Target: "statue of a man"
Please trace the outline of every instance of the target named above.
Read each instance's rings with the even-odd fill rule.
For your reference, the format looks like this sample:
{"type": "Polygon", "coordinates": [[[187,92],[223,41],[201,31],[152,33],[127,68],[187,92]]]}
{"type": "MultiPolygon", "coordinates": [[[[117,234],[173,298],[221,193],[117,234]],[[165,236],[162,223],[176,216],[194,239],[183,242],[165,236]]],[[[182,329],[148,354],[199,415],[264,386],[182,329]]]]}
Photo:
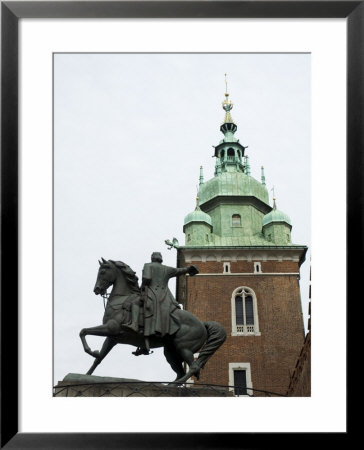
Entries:
{"type": "MultiPolygon", "coordinates": [[[[179,328],[178,318],[176,318],[175,313],[176,309],[180,308],[168,287],[168,282],[170,278],[186,274],[187,273],[192,276],[198,274],[198,269],[194,266],[179,269],[163,265],[162,255],[158,252],[154,252],[151,257],[151,262],[144,265],[142,277],[142,288],[144,300],[144,335],[147,337],[156,334],[163,336],[167,334],[171,335],[175,333],[179,328]]],[[[139,308],[138,303],[132,304],[132,322],[129,327],[138,332],[138,324],[139,308]]]]}

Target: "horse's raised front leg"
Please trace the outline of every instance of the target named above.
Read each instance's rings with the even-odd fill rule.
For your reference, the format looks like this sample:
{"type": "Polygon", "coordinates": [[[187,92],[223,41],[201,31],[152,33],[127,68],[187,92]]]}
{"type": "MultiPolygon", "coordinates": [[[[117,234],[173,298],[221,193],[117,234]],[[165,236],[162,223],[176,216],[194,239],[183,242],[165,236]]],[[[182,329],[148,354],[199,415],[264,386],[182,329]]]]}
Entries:
{"type": "Polygon", "coordinates": [[[104,336],[107,337],[111,336],[115,336],[119,334],[121,330],[119,323],[115,320],[111,320],[104,324],[89,328],[85,328],[80,331],[80,336],[83,346],[85,352],[96,358],[100,356],[98,351],[92,351],[88,345],[86,339],[86,335],[104,336]]]}
{"type": "Polygon", "coordinates": [[[98,356],[95,356],[95,359],[93,364],[87,373],[87,375],[91,375],[97,367],[111,350],[116,344],[117,343],[116,339],[115,339],[111,337],[107,337],[104,342],[100,352],[96,351],[92,353],[95,354],[93,355],[98,354],[98,356]]]}

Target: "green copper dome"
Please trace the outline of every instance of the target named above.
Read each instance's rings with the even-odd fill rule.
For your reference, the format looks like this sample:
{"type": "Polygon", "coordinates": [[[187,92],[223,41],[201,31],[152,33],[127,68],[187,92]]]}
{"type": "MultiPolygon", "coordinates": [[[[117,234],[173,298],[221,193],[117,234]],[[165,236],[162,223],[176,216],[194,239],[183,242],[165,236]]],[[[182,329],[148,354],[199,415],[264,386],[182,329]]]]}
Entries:
{"type": "Polygon", "coordinates": [[[204,222],[208,224],[208,225],[212,227],[212,221],[210,216],[206,213],[201,210],[198,204],[198,198],[196,208],[193,212],[189,213],[184,219],[184,226],[192,222],[204,222]]]}
{"type": "Polygon", "coordinates": [[[262,225],[263,227],[268,224],[274,222],[284,222],[291,226],[291,221],[288,215],[277,209],[276,207],[275,198],[274,200],[274,205],[272,211],[267,214],[263,217],[262,225]]]}
{"type": "Polygon", "coordinates": [[[269,205],[269,196],[266,187],[261,183],[245,173],[236,171],[234,172],[224,172],[218,175],[206,182],[200,185],[199,193],[200,205],[202,205],[212,199],[219,196],[252,196],[257,198],[268,205],[269,205]]]}

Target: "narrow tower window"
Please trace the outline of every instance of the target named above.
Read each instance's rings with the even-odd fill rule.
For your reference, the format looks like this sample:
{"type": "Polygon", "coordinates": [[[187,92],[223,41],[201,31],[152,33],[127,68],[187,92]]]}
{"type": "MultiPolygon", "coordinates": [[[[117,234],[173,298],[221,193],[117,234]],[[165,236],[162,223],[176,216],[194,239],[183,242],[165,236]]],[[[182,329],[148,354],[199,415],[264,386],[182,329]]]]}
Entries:
{"type": "Polygon", "coordinates": [[[255,294],[253,290],[247,287],[240,287],[233,292],[232,299],[232,335],[260,335],[259,328],[258,317],[257,302],[255,294]]]}
{"type": "Polygon", "coordinates": [[[234,214],[232,217],[232,224],[233,228],[235,226],[241,226],[241,216],[238,214],[234,214]]]}
{"type": "Polygon", "coordinates": [[[254,262],[254,273],[261,273],[261,263],[259,262],[254,262]]]}
{"type": "Polygon", "coordinates": [[[226,273],[230,273],[230,262],[225,262],[223,265],[223,272],[226,273]]]}

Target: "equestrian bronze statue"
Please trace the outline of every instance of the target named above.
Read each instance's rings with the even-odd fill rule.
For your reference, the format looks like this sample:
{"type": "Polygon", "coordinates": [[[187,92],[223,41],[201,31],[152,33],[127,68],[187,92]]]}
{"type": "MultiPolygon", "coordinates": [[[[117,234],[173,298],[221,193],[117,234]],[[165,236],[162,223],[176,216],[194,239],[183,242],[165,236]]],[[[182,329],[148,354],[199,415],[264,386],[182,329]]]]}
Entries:
{"type": "Polygon", "coordinates": [[[168,281],[171,277],[175,277],[187,274],[192,277],[198,273],[198,269],[194,266],[178,269],[162,265],[162,255],[156,252],[152,256],[152,262],[144,265],[141,288],[139,287],[138,278],[133,270],[126,264],[120,261],[106,260],[99,261],[99,268],[94,293],[106,297],[107,288],[113,286],[106,304],[102,325],[81,329],[80,336],[85,351],[96,359],[87,373],[91,375],[97,367],[116,344],[127,344],[137,347],[134,355],[148,354],[151,348],[164,347],[164,354],[171,367],[176,373],[175,382],[185,383],[192,375],[199,379],[200,371],[209,359],[223,343],[226,338],[226,332],[220,324],[212,321],[202,322],[192,314],[185,310],[181,309],[168,288],[168,281]],[[106,336],[105,340],[100,351],[92,351],[85,340],[87,335],[106,336]],[[183,363],[187,363],[189,368],[186,374],[183,363]],[[198,358],[194,361],[194,355],[199,352],[198,358]]]}

